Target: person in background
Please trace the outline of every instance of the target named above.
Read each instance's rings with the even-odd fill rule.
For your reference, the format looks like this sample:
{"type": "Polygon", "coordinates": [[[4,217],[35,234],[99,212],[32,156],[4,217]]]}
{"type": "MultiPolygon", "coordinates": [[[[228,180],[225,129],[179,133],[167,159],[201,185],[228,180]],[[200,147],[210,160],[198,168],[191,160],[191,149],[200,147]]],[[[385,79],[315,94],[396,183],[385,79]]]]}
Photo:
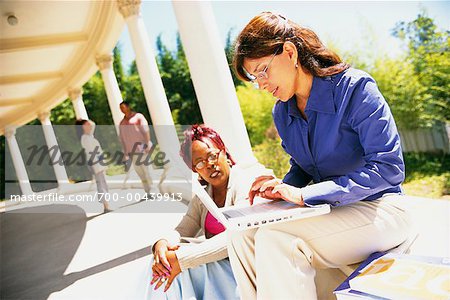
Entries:
{"type": "Polygon", "coordinates": [[[98,194],[97,193],[98,199],[104,206],[104,212],[108,212],[111,211],[108,203],[106,194],[109,192],[106,180],[106,171],[107,167],[101,163],[102,159],[103,151],[101,146],[98,140],[94,137],[95,123],[90,120],[80,119],[76,120],[76,124],[77,134],[80,140],[82,148],[84,149],[87,159],[87,164],[88,168],[91,173],[95,178],[98,194]]]}
{"type": "Polygon", "coordinates": [[[150,175],[149,166],[144,163],[146,155],[150,152],[152,144],[150,138],[149,128],[147,120],[141,113],[137,113],[132,110],[129,103],[124,100],[120,105],[120,110],[125,114],[119,125],[120,133],[120,139],[124,154],[124,161],[130,160],[131,164],[140,178],[146,193],[150,193],[152,184],[152,180],[150,175]]]}

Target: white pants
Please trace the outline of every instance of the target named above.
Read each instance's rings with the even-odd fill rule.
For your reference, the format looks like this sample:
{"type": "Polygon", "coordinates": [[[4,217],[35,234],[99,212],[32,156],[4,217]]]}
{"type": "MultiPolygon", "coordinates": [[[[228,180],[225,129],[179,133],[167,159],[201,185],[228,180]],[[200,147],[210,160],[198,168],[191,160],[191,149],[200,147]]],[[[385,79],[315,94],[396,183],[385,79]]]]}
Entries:
{"type": "Polygon", "coordinates": [[[98,201],[102,203],[104,207],[104,209],[109,209],[108,199],[106,194],[110,191],[108,191],[108,186],[106,180],[106,175],[104,171],[99,172],[94,174],[97,188],[98,195],[97,193],[98,201]]]}
{"type": "Polygon", "coordinates": [[[136,172],[140,178],[146,193],[149,193],[151,189],[152,181],[149,170],[149,166],[142,163],[144,161],[147,154],[143,154],[139,164],[137,162],[139,155],[131,155],[132,163],[133,166],[136,172]]]}
{"type": "Polygon", "coordinates": [[[95,174],[94,175],[96,183],[98,193],[103,194],[109,193],[108,192],[108,184],[107,186],[105,171],[102,171],[95,174]]]}
{"type": "Polygon", "coordinates": [[[362,201],[345,206],[333,208],[330,214],[266,226],[250,230],[230,233],[230,241],[228,247],[229,257],[242,299],[317,299],[316,287],[314,281],[315,269],[322,268],[334,268],[359,262],[367,258],[371,253],[390,249],[402,243],[408,236],[410,225],[409,217],[407,213],[389,203],[389,198],[402,196],[389,196],[373,201],[362,201]]]}

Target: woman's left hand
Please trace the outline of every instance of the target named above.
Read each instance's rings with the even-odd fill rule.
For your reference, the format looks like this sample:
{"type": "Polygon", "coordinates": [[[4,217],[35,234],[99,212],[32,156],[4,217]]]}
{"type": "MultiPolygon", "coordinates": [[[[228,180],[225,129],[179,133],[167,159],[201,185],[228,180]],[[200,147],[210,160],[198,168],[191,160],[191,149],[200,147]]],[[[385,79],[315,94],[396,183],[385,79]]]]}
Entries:
{"type": "Polygon", "coordinates": [[[303,206],[305,205],[302,196],[301,189],[287,184],[282,182],[278,179],[275,179],[264,182],[259,190],[260,195],[266,198],[273,199],[280,198],[286,201],[291,202],[298,205],[303,206]]]}
{"type": "Polygon", "coordinates": [[[181,269],[175,251],[171,250],[170,250],[166,252],[167,261],[168,259],[171,269],[170,273],[168,277],[164,276],[159,276],[156,270],[155,269],[155,264],[153,267],[153,278],[150,284],[152,284],[156,283],[154,290],[158,289],[163,283],[167,281],[164,291],[165,292],[169,289],[173,281],[178,274],[181,273],[181,269]]]}

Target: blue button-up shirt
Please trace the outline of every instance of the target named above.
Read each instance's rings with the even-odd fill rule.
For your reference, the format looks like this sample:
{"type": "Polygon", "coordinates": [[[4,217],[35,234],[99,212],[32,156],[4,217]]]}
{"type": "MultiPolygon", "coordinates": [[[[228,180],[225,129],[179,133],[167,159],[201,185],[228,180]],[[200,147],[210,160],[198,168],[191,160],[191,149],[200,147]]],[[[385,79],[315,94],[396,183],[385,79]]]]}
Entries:
{"type": "Polygon", "coordinates": [[[297,106],[295,96],[286,102],[277,101],[273,110],[274,121],[282,141],[282,146],[291,157],[291,167],[282,182],[301,188],[304,201],[309,205],[328,203],[334,206],[339,206],[362,200],[374,200],[386,193],[401,193],[400,185],[404,179],[404,165],[399,135],[391,111],[372,77],[363,71],[351,68],[338,74],[322,78],[314,77],[312,87],[305,110],[307,120],[303,119],[297,106]],[[316,183],[309,186],[311,180],[316,183]]]}

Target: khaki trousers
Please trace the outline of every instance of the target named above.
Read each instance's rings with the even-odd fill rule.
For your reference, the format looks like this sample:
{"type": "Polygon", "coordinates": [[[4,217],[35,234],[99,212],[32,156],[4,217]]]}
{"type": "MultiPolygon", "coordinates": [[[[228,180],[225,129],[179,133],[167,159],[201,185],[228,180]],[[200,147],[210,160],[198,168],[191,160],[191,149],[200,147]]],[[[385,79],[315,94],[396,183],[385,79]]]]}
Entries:
{"type": "MultiPolygon", "coordinates": [[[[132,163],[132,164],[136,172],[140,178],[144,188],[145,192],[148,193],[150,192],[152,184],[153,183],[150,174],[149,167],[151,166],[148,166],[142,163],[137,163],[139,156],[140,155],[131,155],[132,163]]],[[[141,162],[145,160],[145,158],[146,154],[141,158],[141,162]]]]}
{"type": "Polygon", "coordinates": [[[317,299],[316,287],[314,282],[315,270],[321,268],[334,268],[363,261],[373,252],[388,250],[402,243],[407,238],[410,227],[409,214],[388,202],[390,198],[403,196],[387,196],[374,201],[363,201],[340,207],[332,208],[331,213],[325,215],[270,225],[245,231],[231,232],[228,247],[229,257],[242,299],[297,299],[317,299]]]}

